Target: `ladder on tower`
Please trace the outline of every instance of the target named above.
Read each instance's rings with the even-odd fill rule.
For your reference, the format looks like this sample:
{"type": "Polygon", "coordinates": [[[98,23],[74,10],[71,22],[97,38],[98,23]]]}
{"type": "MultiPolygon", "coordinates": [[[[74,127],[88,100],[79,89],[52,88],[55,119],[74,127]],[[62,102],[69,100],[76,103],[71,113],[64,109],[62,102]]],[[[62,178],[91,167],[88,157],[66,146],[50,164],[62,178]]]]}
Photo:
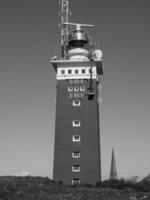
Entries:
{"type": "Polygon", "coordinates": [[[90,61],[90,85],[88,94],[88,98],[89,100],[93,100],[94,96],[93,88],[92,83],[93,85],[93,64],[92,51],[92,45],[90,45],[90,59],[89,57],[90,61]]]}
{"type": "Polygon", "coordinates": [[[70,14],[69,7],[69,0],[60,0],[59,2],[61,7],[60,11],[61,25],[60,23],[61,33],[61,52],[62,50],[61,54],[63,55],[61,55],[63,59],[67,57],[67,53],[68,37],[68,25],[64,23],[68,23],[69,18],[70,14]]]}

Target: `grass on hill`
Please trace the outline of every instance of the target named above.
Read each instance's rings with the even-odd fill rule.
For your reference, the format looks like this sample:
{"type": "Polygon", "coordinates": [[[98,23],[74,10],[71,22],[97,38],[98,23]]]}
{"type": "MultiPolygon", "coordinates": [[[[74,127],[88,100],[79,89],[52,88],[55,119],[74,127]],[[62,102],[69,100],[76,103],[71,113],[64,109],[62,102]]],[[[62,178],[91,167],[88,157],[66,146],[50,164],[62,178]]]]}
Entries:
{"type": "Polygon", "coordinates": [[[60,182],[56,182],[51,180],[47,177],[35,177],[29,176],[25,177],[5,176],[0,176],[0,200],[123,200],[136,199],[140,199],[144,198],[146,199],[150,199],[150,183],[137,183],[125,182],[124,180],[114,181],[104,181],[100,183],[95,186],[93,185],[89,185],[85,184],[77,187],[69,185],[71,186],[64,185],[60,182]]]}

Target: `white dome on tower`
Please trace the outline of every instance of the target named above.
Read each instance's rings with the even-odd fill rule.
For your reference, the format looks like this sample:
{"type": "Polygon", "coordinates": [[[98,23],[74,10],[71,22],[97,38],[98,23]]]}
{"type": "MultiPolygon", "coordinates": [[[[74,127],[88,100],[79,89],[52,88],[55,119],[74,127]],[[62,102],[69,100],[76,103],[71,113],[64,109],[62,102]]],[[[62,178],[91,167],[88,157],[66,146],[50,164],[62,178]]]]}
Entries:
{"type": "Polygon", "coordinates": [[[89,60],[88,55],[89,57],[89,51],[85,49],[81,48],[74,48],[68,51],[68,56],[69,60],[89,60]]]}

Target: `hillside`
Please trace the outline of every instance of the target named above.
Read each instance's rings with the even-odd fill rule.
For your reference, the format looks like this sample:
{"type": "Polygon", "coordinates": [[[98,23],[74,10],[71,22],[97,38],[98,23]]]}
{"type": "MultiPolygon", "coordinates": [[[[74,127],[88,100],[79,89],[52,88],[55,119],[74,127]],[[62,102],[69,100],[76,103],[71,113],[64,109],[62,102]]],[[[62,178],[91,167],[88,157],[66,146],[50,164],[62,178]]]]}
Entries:
{"type": "Polygon", "coordinates": [[[108,182],[101,183],[101,187],[97,186],[98,187],[95,186],[85,185],[77,187],[70,186],[66,186],[59,182],[56,182],[48,178],[38,177],[30,177],[32,176],[22,177],[4,176],[0,177],[0,200],[125,200],[134,199],[137,195],[138,199],[142,199],[141,197],[145,198],[146,199],[150,199],[150,190],[144,191],[142,190],[144,189],[136,188],[132,188],[127,186],[123,187],[122,188],[123,184],[120,189],[115,189],[121,184],[120,182],[116,184],[116,181],[113,185],[114,188],[113,189],[111,185],[108,185],[108,182]]]}

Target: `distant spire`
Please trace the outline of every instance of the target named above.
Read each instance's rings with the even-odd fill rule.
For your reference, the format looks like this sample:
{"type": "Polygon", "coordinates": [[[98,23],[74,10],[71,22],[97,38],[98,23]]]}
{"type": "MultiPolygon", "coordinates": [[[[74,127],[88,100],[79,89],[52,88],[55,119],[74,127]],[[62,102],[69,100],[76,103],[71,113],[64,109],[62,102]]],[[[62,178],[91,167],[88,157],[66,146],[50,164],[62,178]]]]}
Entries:
{"type": "Polygon", "coordinates": [[[111,163],[110,174],[110,178],[111,180],[115,180],[118,179],[117,174],[116,166],[115,157],[114,151],[112,148],[112,154],[111,163]]]}

